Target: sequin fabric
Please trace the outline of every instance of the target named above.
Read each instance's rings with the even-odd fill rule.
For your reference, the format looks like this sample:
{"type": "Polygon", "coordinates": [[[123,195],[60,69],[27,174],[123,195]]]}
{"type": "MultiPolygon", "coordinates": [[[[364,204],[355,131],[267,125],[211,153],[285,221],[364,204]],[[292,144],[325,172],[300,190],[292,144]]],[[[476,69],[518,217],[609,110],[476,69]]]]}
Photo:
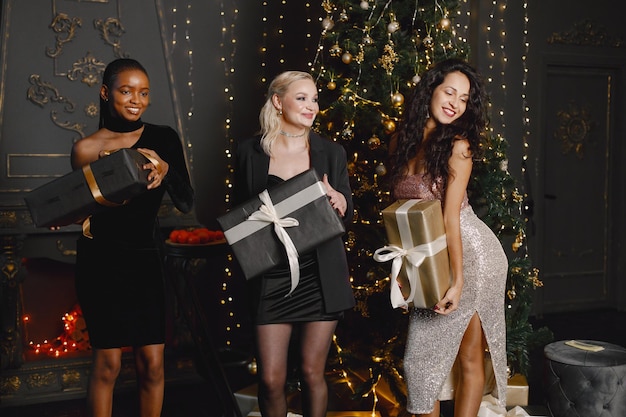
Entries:
{"type": "MultiPolygon", "coordinates": [[[[500,242],[490,228],[477,217],[469,203],[466,195],[462,203],[460,224],[463,248],[464,285],[458,309],[447,316],[437,314],[429,310],[411,309],[404,359],[404,375],[407,386],[407,412],[414,414],[424,414],[432,411],[436,400],[448,400],[453,398],[453,385],[444,384],[451,373],[463,335],[473,314],[478,313],[488,345],[496,383],[493,394],[501,406],[505,406],[507,380],[506,339],[504,300],[508,262],[500,242]]],[[[418,198],[432,200],[442,198],[435,182],[429,181],[427,177],[420,174],[408,176],[395,187],[394,196],[399,199],[418,198]]]]}

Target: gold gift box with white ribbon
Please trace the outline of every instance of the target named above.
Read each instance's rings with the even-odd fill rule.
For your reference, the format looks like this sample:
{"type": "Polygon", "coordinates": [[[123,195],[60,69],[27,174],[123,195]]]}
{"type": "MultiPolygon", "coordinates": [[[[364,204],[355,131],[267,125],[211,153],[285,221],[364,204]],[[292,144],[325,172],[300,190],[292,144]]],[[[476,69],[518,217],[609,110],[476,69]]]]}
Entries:
{"type": "Polygon", "coordinates": [[[392,261],[390,277],[391,281],[390,296],[393,308],[407,308],[411,305],[418,308],[432,308],[445,294],[450,285],[451,276],[441,204],[440,200],[427,200],[412,199],[408,200],[398,200],[386,208],[382,212],[389,244],[375,251],[374,259],[380,262],[392,261]]]}

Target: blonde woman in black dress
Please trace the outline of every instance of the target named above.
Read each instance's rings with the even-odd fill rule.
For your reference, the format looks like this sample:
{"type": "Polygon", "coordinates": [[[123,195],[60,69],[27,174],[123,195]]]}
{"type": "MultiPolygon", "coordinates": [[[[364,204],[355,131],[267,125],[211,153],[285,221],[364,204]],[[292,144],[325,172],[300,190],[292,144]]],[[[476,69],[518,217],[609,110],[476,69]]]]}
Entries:
{"type": "MultiPolygon", "coordinates": [[[[322,417],[326,415],[328,390],[324,375],[327,357],[336,326],[344,311],[353,307],[355,303],[350,282],[344,243],[340,236],[319,246],[309,253],[299,254],[300,280],[294,291],[287,297],[291,284],[289,268],[287,264],[277,266],[268,273],[249,281],[253,308],[252,314],[255,322],[259,381],[259,403],[263,417],[285,417],[287,413],[286,387],[289,345],[293,334],[299,333],[299,346],[303,415],[310,417],[322,417]]],[[[260,113],[261,135],[244,140],[238,145],[235,190],[241,203],[266,189],[314,167],[324,182],[330,203],[348,224],[352,217],[353,206],[347,171],[347,159],[343,147],[314,133],[311,128],[319,110],[317,88],[311,75],[305,72],[287,71],[277,76],[270,84],[266,101],[260,113]]]]}

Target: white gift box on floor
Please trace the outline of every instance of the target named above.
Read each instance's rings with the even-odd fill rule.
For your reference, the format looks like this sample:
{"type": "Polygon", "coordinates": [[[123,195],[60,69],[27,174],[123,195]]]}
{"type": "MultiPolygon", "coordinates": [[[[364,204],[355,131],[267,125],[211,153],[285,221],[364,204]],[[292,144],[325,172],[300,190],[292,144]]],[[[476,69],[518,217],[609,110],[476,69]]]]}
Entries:
{"type": "Polygon", "coordinates": [[[504,408],[499,406],[498,405],[496,398],[489,394],[484,396],[479,408],[478,417],[526,417],[530,415],[520,407],[516,407],[508,411],[504,408]]]}
{"type": "Polygon", "coordinates": [[[256,384],[253,384],[238,391],[234,393],[234,395],[242,416],[248,416],[252,412],[259,410],[258,405],[258,389],[256,384]]]}
{"type": "MultiPolygon", "coordinates": [[[[326,417],[382,417],[378,411],[372,413],[371,409],[367,411],[329,411],[326,413],[326,417]]],[[[249,417],[261,417],[261,413],[257,411],[253,411],[246,415],[249,417]]],[[[288,412],[286,417],[302,417],[302,415],[288,412]]]]}
{"type": "Polygon", "coordinates": [[[508,409],[498,406],[497,399],[489,394],[483,397],[478,413],[478,417],[549,417],[549,414],[545,413],[537,414],[529,414],[529,411],[525,407],[517,406],[508,409]]]}
{"type": "MultiPolygon", "coordinates": [[[[238,391],[234,394],[242,416],[253,417],[261,417],[258,405],[258,388],[257,384],[253,384],[238,391]]],[[[373,413],[370,409],[365,411],[328,411],[326,415],[328,417],[381,417],[381,413],[377,411],[373,413]]],[[[302,417],[302,415],[291,412],[288,412],[287,417],[302,417]]]]}

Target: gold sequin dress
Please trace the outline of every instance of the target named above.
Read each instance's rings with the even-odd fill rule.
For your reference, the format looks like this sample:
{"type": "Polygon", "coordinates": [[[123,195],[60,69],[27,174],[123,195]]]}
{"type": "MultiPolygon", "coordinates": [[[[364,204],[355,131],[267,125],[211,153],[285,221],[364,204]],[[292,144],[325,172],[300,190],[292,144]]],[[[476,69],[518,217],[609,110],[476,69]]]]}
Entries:
{"type": "MultiPolygon", "coordinates": [[[[407,411],[414,414],[424,414],[432,411],[436,400],[448,400],[453,398],[454,387],[449,378],[456,358],[462,337],[472,316],[477,312],[480,318],[490,354],[494,372],[496,386],[493,392],[501,406],[505,405],[507,378],[505,308],[504,298],[508,266],[508,261],[500,242],[491,229],[476,216],[466,196],[461,204],[460,223],[463,251],[464,284],[458,309],[446,316],[435,313],[431,310],[411,309],[404,359],[404,375],[407,386],[407,411]]],[[[394,197],[398,199],[443,199],[436,185],[425,176],[418,174],[408,176],[394,187],[394,197]]]]}

